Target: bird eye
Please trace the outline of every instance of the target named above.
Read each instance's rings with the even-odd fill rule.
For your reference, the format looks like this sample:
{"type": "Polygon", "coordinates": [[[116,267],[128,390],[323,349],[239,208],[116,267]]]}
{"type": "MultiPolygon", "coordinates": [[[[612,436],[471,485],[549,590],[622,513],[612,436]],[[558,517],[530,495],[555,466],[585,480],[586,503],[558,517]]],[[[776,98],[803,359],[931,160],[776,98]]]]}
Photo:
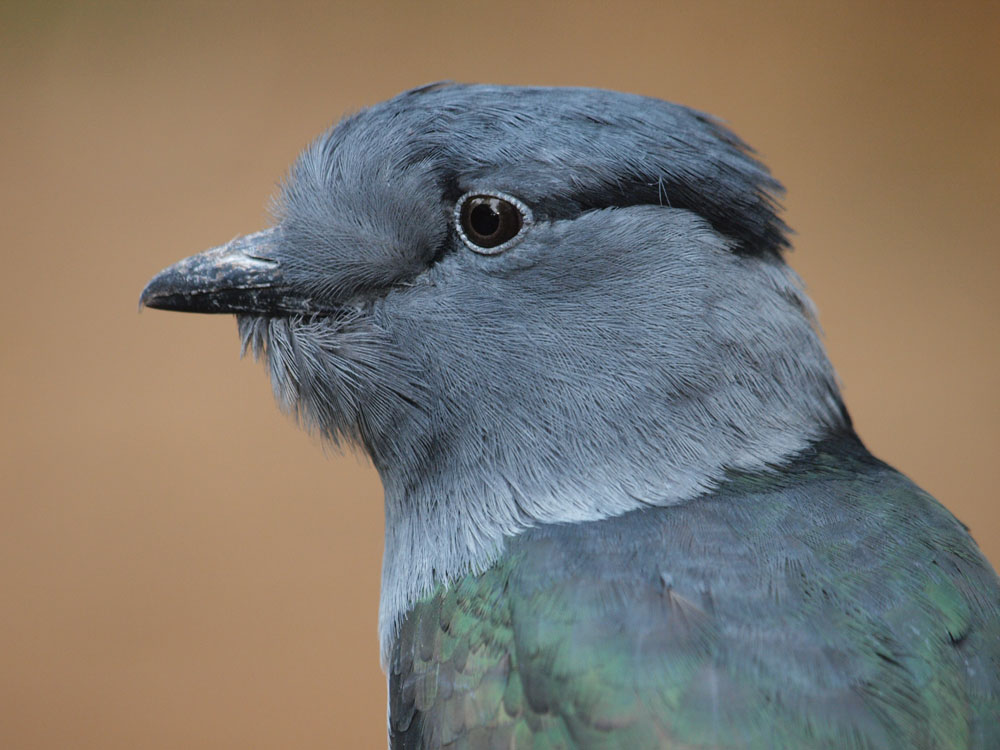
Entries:
{"type": "Polygon", "coordinates": [[[456,207],[456,216],[460,234],[470,249],[483,254],[497,254],[511,246],[512,242],[521,232],[525,224],[530,222],[530,212],[524,204],[510,196],[483,194],[466,194],[459,201],[456,207]]]}

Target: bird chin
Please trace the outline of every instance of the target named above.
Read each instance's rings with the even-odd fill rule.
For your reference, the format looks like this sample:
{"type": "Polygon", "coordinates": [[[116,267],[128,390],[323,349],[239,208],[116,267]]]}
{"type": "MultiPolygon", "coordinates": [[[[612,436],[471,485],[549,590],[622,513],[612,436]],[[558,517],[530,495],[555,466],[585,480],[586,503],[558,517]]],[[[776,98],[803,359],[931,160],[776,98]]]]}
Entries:
{"type": "Polygon", "coordinates": [[[354,368],[348,356],[351,316],[340,312],[309,316],[297,315],[276,316],[244,315],[237,316],[238,328],[241,339],[241,357],[251,352],[255,360],[264,362],[268,370],[275,398],[282,410],[293,415],[307,429],[319,432],[337,444],[345,437],[353,442],[355,434],[357,394],[351,392],[351,372],[354,368]]]}
{"type": "Polygon", "coordinates": [[[379,340],[364,311],[356,308],[346,308],[333,313],[308,316],[297,315],[281,316],[237,315],[243,355],[249,352],[267,366],[275,398],[282,410],[293,415],[302,426],[336,445],[365,446],[364,426],[373,424],[369,411],[375,406],[384,407],[387,394],[382,378],[391,377],[398,369],[398,362],[387,359],[385,343],[379,340]]]}

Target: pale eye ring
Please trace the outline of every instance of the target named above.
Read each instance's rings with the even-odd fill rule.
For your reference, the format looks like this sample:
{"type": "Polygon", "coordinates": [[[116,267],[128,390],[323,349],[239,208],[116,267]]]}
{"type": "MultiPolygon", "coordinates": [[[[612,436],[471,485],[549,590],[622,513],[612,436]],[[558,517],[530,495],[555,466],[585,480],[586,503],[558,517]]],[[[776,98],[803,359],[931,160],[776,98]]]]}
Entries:
{"type": "Polygon", "coordinates": [[[507,194],[481,191],[474,191],[465,194],[457,201],[454,214],[456,228],[464,243],[475,252],[486,255],[494,255],[503,252],[519,242],[532,220],[531,211],[523,202],[507,194]]]}

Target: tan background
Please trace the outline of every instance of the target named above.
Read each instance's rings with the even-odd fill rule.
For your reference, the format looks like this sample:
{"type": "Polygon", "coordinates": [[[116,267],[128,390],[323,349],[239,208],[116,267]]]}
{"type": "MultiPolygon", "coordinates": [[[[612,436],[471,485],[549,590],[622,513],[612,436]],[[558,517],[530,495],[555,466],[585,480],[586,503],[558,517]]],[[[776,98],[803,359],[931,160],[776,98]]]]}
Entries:
{"type": "Polygon", "coordinates": [[[239,360],[233,320],[136,311],[138,292],[153,272],[181,257],[264,225],[266,199],[299,148],[342,113],[436,78],[610,87],[677,100],[720,115],[756,147],[789,189],[786,218],[798,232],[793,260],[816,300],[859,432],[874,452],[909,473],[965,521],[994,562],[1000,562],[1000,506],[997,502],[1000,182],[1000,3],[833,3],[824,11],[803,3],[522,4],[498,0],[444,4],[139,4],[128,2],[3,6],[0,27],[0,213],[2,224],[0,503],[0,748],[314,748],[383,746],[385,712],[375,633],[381,538],[381,494],[374,471],[361,459],[327,454],[275,409],[262,368],[239,360]]]}

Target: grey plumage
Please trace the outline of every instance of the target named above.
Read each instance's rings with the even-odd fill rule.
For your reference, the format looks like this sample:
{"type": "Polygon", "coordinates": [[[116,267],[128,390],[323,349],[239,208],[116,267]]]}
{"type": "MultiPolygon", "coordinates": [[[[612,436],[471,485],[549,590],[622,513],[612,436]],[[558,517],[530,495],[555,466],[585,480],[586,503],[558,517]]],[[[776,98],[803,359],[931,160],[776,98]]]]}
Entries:
{"type": "Polygon", "coordinates": [[[438,580],[491,563],[504,538],[539,522],[594,520],[641,506],[676,503],[710,488],[729,469],[761,469],[804,447],[810,438],[844,423],[836,386],[798,280],[775,254],[785,241],[772,196],[779,186],[739,141],[713,120],[675,105],[607,92],[448,86],[413,91],[346,120],[316,141],[296,163],[275,207],[288,283],[332,304],[351,299],[350,315],[309,320],[241,318],[241,333],[256,351],[267,353],[278,401],[328,436],[361,440],[379,469],[386,490],[387,530],[381,625],[384,650],[402,613],[438,580]],[[481,258],[465,250],[449,226],[452,201],[464,192],[483,188],[511,193],[530,205],[540,221],[509,256],[481,258]]]}
{"type": "Polygon", "coordinates": [[[386,540],[380,620],[383,659],[387,662],[406,614],[434,592],[509,559],[511,541],[530,528],[594,522],[644,509],[669,507],[711,494],[737,474],[768,476],[829,437],[852,433],[802,285],[782,259],[787,230],[775,211],[780,187],[743,143],[713,119],[676,105],[641,97],[595,90],[435,85],[412,91],[349,117],[304,150],[274,204],[275,227],[244,246],[224,299],[200,271],[169,269],[149,285],[143,299],[153,306],[237,312],[244,345],[266,359],[278,403],[330,440],[360,443],[371,457],[386,489],[386,540]],[[491,256],[469,250],[456,223],[456,202],[469,192],[513,196],[532,213],[510,249],[491,256]]]}

